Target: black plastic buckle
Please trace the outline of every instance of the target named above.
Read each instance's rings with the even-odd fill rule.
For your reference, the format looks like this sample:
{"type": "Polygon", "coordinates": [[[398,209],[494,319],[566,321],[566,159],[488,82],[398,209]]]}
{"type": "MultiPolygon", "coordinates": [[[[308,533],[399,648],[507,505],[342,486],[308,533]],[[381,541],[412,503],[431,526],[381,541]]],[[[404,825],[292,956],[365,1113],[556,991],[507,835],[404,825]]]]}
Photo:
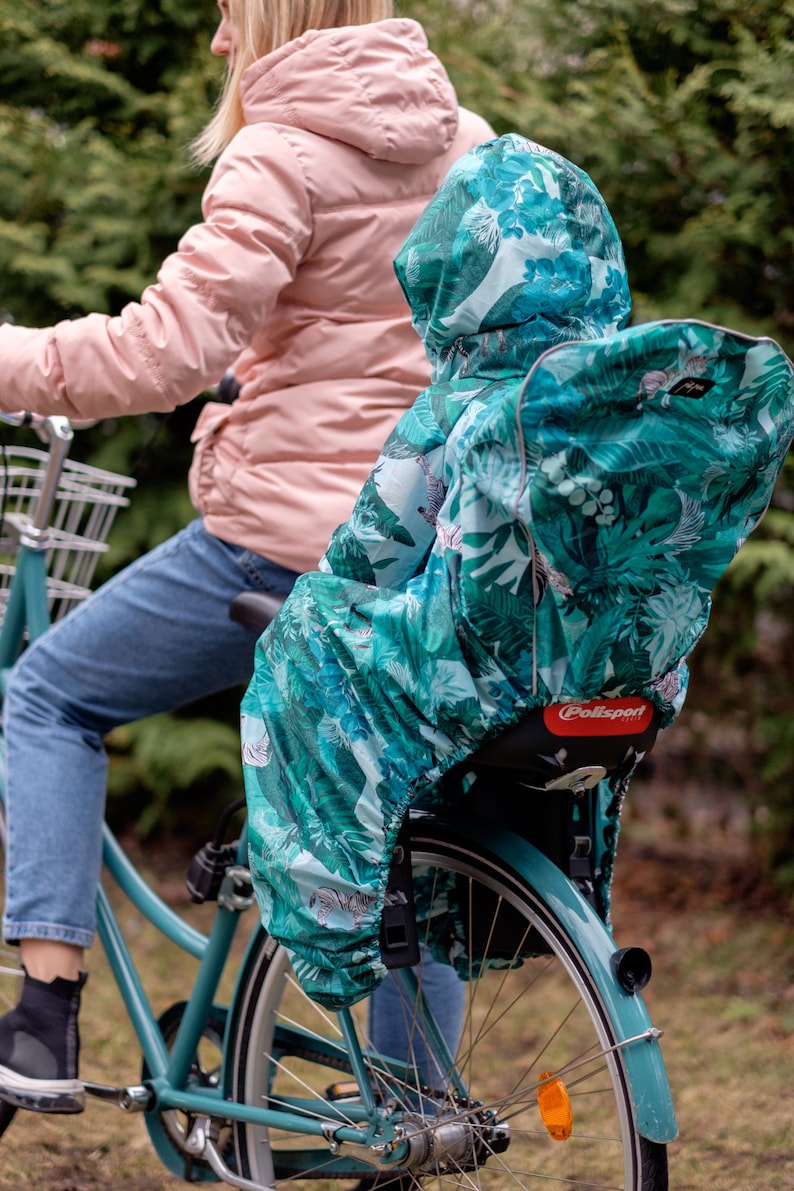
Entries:
{"type": "Polygon", "coordinates": [[[420,955],[413,892],[411,857],[408,823],[407,818],[399,832],[392,859],[381,922],[380,943],[381,958],[387,969],[414,966],[419,963],[420,955]]]}
{"type": "Polygon", "coordinates": [[[211,842],[204,845],[194,856],[189,868],[186,880],[187,890],[192,902],[196,904],[217,900],[221,885],[227,869],[237,862],[238,841],[219,845],[211,842]]]}

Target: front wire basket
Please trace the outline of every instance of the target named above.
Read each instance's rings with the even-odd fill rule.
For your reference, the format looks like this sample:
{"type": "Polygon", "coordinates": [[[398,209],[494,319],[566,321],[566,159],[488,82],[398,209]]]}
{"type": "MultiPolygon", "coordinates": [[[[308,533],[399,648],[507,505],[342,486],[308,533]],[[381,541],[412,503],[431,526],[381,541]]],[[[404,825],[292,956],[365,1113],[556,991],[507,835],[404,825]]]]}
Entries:
{"type": "MultiPolygon", "coordinates": [[[[90,593],[90,586],[99,556],[107,550],[106,540],[117,511],[130,503],[125,492],[135,486],[135,479],[67,459],[60,478],[50,528],[47,532],[47,592],[51,620],[56,621],[90,593]]],[[[6,447],[0,457],[0,624],[3,619],[21,536],[31,526],[49,457],[47,452],[36,448],[6,447]]]]}

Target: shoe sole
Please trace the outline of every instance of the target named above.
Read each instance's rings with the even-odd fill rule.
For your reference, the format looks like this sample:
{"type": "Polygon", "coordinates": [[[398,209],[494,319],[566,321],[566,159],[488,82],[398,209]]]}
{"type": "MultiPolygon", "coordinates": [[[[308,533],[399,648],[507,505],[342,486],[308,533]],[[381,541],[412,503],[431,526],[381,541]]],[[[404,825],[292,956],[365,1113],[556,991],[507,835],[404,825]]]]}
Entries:
{"type": "Polygon", "coordinates": [[[83,1112],[85,1105],[85,1090],[80,1080],[39,1080],[21,1075],[13,1070],[0,1066],[0,1100],[15,1107],[43,1113],[72,1114],[83,1112]]]}

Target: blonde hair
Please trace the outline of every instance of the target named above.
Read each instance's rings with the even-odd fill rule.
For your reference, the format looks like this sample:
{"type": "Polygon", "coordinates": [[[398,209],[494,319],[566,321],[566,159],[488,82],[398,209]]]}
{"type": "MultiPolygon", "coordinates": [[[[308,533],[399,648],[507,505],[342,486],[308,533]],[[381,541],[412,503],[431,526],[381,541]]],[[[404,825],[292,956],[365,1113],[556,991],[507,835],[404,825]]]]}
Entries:
{"type": "Polygon", "coordinates": [[[393,15],[393,0],[230,0],[230,16],[239,32],[239,46],[234,65],[229,71],[213,118],[192,144],[193,157],[200,165],[208,164],[225,148],[244,123],[240,94],[240,82],[243,72],[255,61],[311,29],[322,29],[370,23],[389,18],[393,15]]]}

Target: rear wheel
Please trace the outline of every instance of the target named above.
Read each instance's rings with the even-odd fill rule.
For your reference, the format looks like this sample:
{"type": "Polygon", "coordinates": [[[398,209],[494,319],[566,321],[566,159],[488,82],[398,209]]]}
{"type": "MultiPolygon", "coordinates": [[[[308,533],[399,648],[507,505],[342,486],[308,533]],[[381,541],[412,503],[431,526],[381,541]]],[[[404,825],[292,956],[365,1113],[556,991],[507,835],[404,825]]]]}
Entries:
{"type": "MultiPolygon", "coordinates": [[[[420,916],[440,937],[449,925],[458,971],[473,975],[489,962],[478,978],[466,980],[466,1010],[455,1062],[466,1086],[465,1096],[448,1076],[431,1078],[400,1056],[366,1055],[370,1081],[380,1103],[401,1113],[412,1151],[399,1170],[399,1191],[422,1187],[506,1191],[510,1188],[667,1191],[666,1148],[641,1138],[636,1132],[629,1094],[614,1035],[584,961],[548,905],[517,874],[422,825],[412,841],[415,883],[419,892],[420,916]]],[[[264,934],[251,955],[244,992],[233,1028],[232,1096],[249,1104],[300,1104],[302,1112],[336,1123],[360,1103],[335,1018],[301,992],[283,950],[264,934]]],[[[368,1150],[332,1155],[326,1141],[240,1124],[235,1133],[240,1174],[264,1185],[282,1187],[295,1178],[311,1179],[317,1191],[349,1186],[375,1158],[368,1150]]],[[[405,987],[406,1009],[418,1039],[431,1008],[405,987]]],[[[359,1038],[366,1040],[366,1009],[355,1007],[359,1038]]]]}

